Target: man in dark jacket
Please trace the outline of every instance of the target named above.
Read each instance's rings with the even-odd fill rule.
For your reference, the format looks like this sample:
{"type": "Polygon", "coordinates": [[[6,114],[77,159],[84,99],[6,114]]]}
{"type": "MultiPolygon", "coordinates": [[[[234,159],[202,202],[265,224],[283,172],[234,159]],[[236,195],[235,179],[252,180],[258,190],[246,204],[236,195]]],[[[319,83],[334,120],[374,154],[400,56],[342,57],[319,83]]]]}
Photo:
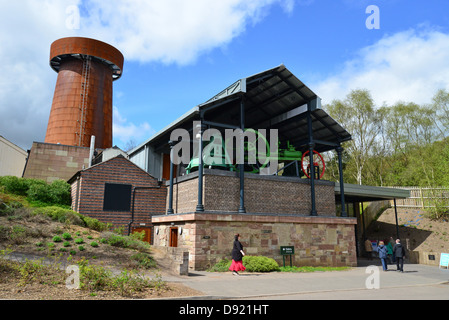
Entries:
{"type": "Polygon", "coordinates": [[[393,254],[395,255],[397,266],[397,271],[399,271],[403,272],[403,263],[405,256],[405,247],[402,246],[399,239],[397,239],[396,242],[395,246],[393,248],[393,254]]]}

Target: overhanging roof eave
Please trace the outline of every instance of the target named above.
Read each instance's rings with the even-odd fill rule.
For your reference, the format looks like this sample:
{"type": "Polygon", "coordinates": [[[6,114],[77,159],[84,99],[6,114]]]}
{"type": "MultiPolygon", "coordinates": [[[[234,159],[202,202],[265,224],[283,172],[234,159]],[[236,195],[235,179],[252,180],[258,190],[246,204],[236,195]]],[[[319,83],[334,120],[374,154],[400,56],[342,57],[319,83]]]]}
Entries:
{"type": "MultiPolygon", "coordinates": [[[[344,183],[344,192],[345,198],[351,199],[355,202],[366,202],[387,200],[400,199],[404,199],[410,197],[410,191],[405,189],[401,189],[382,187],[350,184],[344,183]]],[[[335,185],[335,195],[339,197],[341,193],[340,192],[340,184],[337,182],[335,185]]]]}

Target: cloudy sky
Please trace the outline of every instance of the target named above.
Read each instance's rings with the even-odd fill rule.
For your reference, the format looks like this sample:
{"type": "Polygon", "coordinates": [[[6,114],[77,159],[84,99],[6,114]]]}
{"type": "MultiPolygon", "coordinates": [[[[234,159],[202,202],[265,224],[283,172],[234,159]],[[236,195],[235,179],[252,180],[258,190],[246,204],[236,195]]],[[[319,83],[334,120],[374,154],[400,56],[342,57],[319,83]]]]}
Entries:
{"type": "Polygon", "coordinates": [[[29,149],[33,141],[44,142],[57,74],[48,66],[50,44],[61,37],[80,36],[93,38],[109,43],[119,49],[125,56],[124,76],[114,83],[114,144],[122,148],[131,140],[139,144],[195,106],[204,102],[237,80],[279,65],[282,63],[323,99],[324,104],[343,97],[352,89],[363,88],[370,90],[377,104],[393,104],[398,101],[411,101],[422,104],[430,102],[437,89],[444,88],[449,90],[449,1],[444,0],[216,0],[27,0],[14,1],[0,0],[0,60],[2,64],[0,82],[0,135],[25,149],[29,149]]]}

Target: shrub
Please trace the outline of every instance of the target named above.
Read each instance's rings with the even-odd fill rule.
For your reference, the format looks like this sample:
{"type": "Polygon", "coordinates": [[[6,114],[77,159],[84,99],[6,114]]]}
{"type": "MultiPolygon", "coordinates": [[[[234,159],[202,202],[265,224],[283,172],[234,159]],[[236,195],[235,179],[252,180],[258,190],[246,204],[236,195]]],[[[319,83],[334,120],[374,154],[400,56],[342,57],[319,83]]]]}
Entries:
{"type": "Polygon", "coordinates": [[[232,261],[228,259],[223,259],[221,260],[210,268],[209,267],[208,271],[213,272],[224,272],[228,271],[232,261]]]}
{"type": "Polygon", "coordinates": [[[77,238],[73,241],[77,244],[81,244],[84,243],[84,240],[81,238],[77,238]]]}
{"type": "Polygon", "coordinates": [[[147,253],[140,252],[131,256],[131,259],[137,261],[138,264],[143,267],[147,269],[154,268],[156,268],[157,264],[153,257],[151,256],[147,253]]]}
{"type": "Polygon", "coordinates": [[[114,246],[124,248],[131,248],[140,251],[145,251],[149,249],[150,248],[150,244],[149,243],[134,239],[134,238],[117,234],[110,232],[103,232],[102,236],[108,244],[114,246]]]}
{"type": "Polygon", "coordinates": [[[71,194],[70,186],[65,180],[57,180],[49,184],[44,181],[45,180],[20,178],[12,176],[7,176],[5,177],[0,177],[0,186],[3,186],[8,193],[23,196],[27,196],[28,200],[34,202],[39,203],[63,205],[71,205],[71,194]]]}
{"type": "Polygon", "coordinates": [[[70,234],[70,233],[65,232],[65,233],[62,234],[62,238],[66,240],[71,240],[72,238],[70,234]]]}
{"type": "Polygon", "coordinates": [[[27,180],[13,176],[3,176],[5,177],[0,177],[0,185],[4,186],[6,191],[13,194],[25,196],[29,187],[29,184],[27,180]]]}
{"type": "Polygon", "coordinates": [[[246,268],[246,271],[251,272],[264,272],[279,271],[279,265],[274,259],[262,256],[244,256],[243,259],[243,263],[246,268]]]}
{"type": "Polygon", "coordinates": [[[48,206],[44,207],[34,208],[33,214],[37,215],[39,214],[50,217],[52,220],[57,221],[62,223],[66,223],[73,224],[92,229],[98,231],[105,231],[108,227],[107,225],[101,222],[96,219],[85,216],[78,213],[72,210],[64,208],[57,206],[48,206]]]}
{"type": "Polygon", "coordinates": [[[83,247],[82,245],[78,247],[79,251],[84,251],[85,250],[84,245],[83,247]]]}
{"type": "Polygon", "coordinates": [[[61,242],[62,240],[60,236],[54,236],[52,239],[53,242],[61,242]]]}
{"type": "MultiPolygon", "coordinates": [[[[246,267],[246,271],[251,272],[264,272],[279,271],[280,269],[278,263],[274,259],[262,256],[243,256],[243,265],[246,267]]],[[[208,271],[213,272],[224,272],[228,271],[232,261],[228,259],[223,259],[210,268],[209,267],[208,271]]]]}
{"type": "Polygon", "coordinates": [[[84,222],[87,227],[93,230],[100,231],[100,232],[103,231],[107,230],[108,228],[107,224],[103,223],[96,219],[81,215],[81,218],[84,222]]]}
{"type": "Polygon", "coordinates": [[[63,243],[64,248],[65,247],[67,247],[71,246],[70,242],[66,241],[63,243]]]}
{"type": "Polygon", "coordinates": [[[18,225],[14,226],[13,226],[11,231],[9,235],[10,239],[16,244],[23,244],[25,241],[27,230],[25,227],[18,225]]]}
{"type": "Polygon", "coordinates": [[[97,242],[94,241],[89,244],[93,247],[98,247],[99,246],[97,242]]]}

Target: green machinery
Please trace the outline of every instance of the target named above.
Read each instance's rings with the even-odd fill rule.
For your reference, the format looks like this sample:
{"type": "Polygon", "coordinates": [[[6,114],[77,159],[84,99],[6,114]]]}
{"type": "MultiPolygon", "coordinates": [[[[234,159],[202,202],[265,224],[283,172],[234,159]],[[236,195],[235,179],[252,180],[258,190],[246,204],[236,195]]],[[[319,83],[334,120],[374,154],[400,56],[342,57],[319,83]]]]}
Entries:
{"type": "MultiPolygon", "coordinates": [[[[294,176],[302,176],[302,172],[298,168],[302,158],[302,153],[287,141],[287,149],[278,148],[278,154],[270,154],[270,147],[268,142],[263,135],[252,129],[247,129],[245,131],[253,131],[256,136],[256,140],[252,142],[245,141],[244,148],[244,171],[251,173],[259,173],[261,169],[267,167],[273,161],[277,161],[278,164],[285,164],[282,168],[278,168],[276,175],[283,170],[283,175],[294,176]],[[258,145],[266,147],[265,157],[256,159],[256,164],[252,164],[248,163],[248,154],[258,155],[258,145]]],[[[238,171],[239,166],[234,164],[234,159],[231,159],[225,147],[228,141],[219,143],[214,143],[213,136],[210,141],[204,141],[203,156],[203,167],[231,171],[238,171]]],[[[199,151],[197,147],[193,156],[186,169],[187,174],[198,170],[199,162],[199,151]]]]}

